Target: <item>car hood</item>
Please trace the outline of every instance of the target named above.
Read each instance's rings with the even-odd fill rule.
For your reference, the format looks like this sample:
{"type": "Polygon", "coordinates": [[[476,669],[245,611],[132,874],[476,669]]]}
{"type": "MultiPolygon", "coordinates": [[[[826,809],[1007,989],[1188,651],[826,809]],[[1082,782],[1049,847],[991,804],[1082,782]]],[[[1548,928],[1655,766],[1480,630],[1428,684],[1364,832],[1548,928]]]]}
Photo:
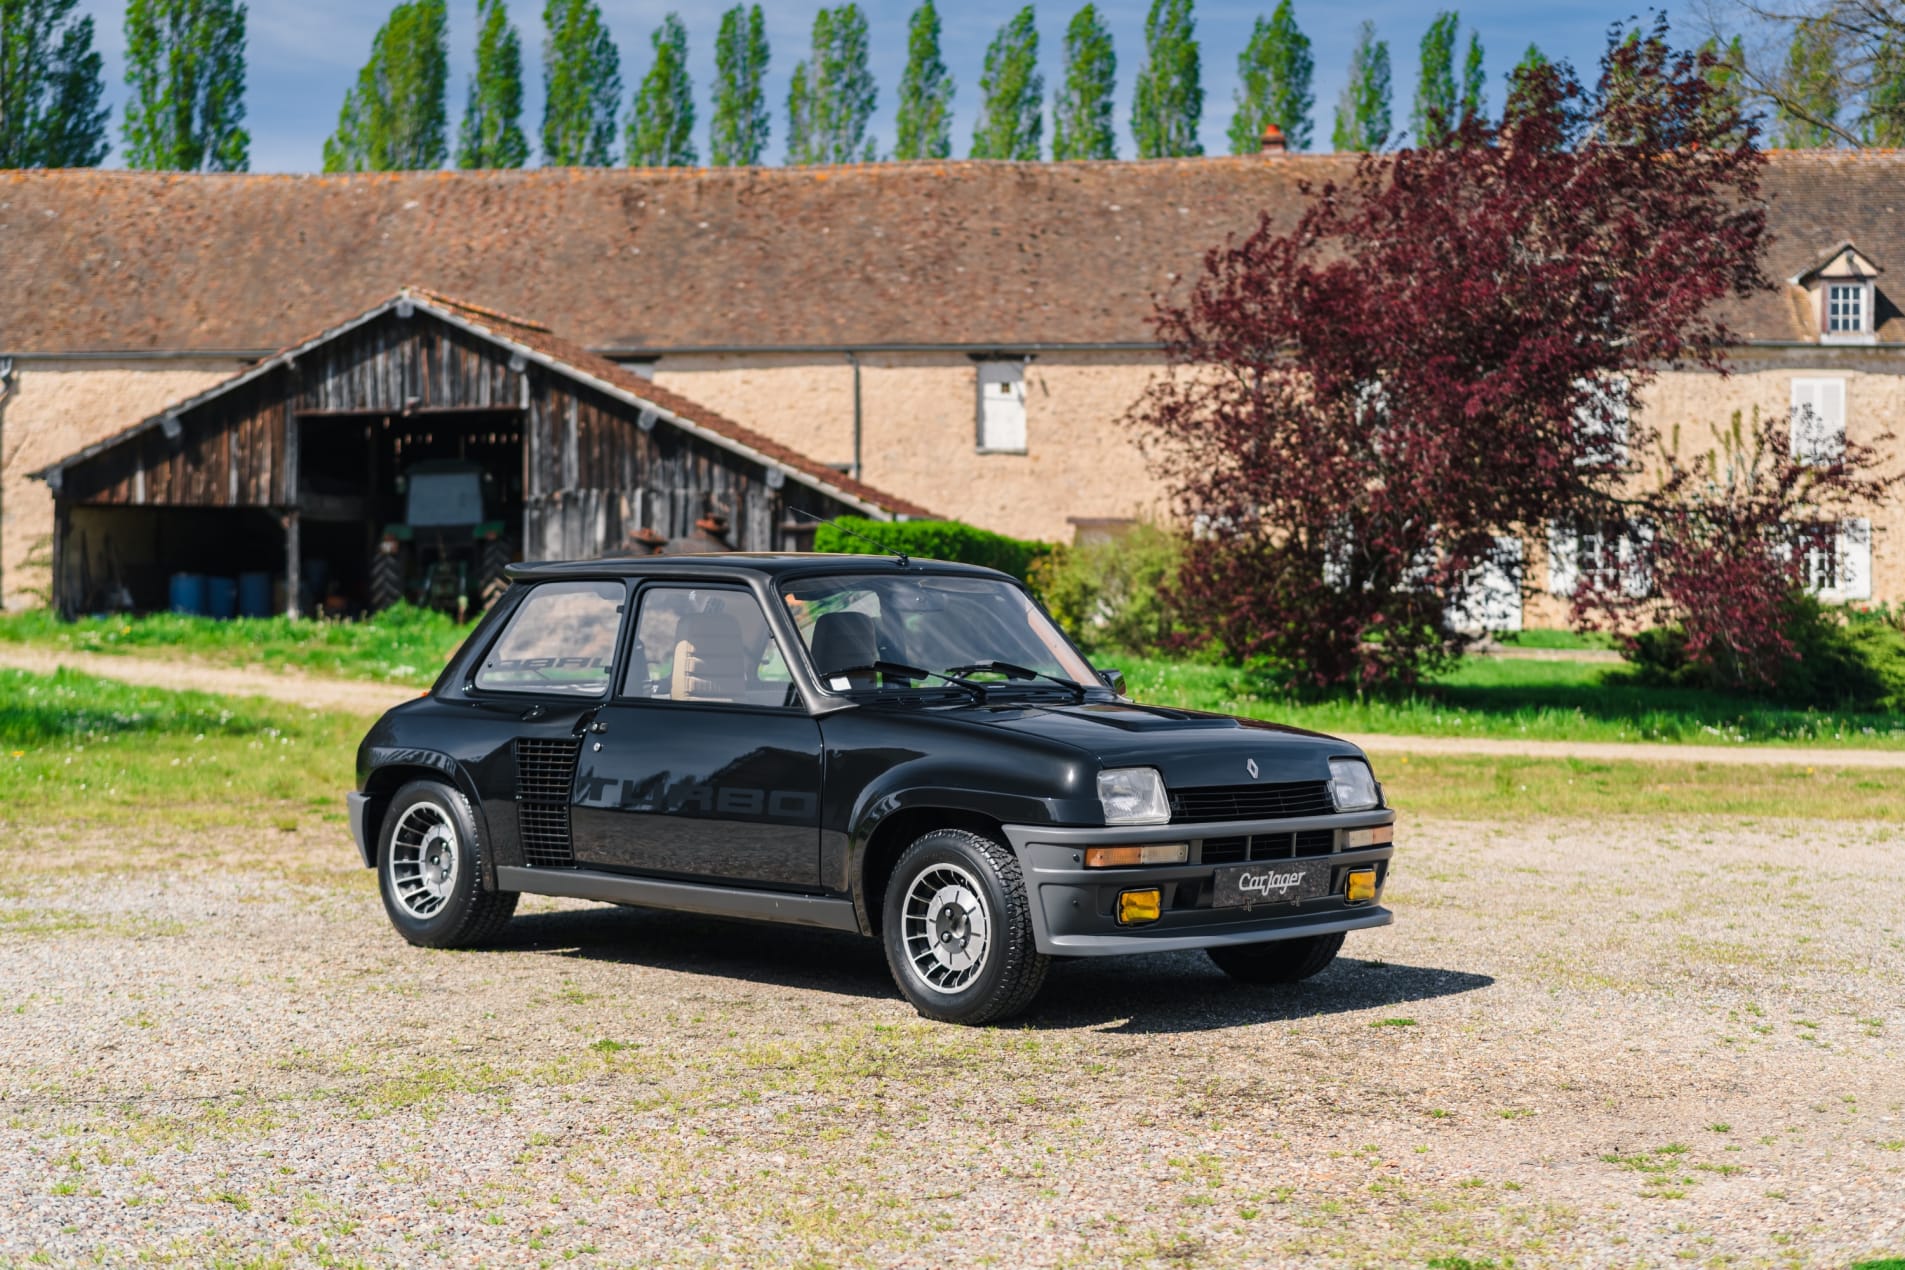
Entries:
{"type": "Polygon", "coordinates": [[[1180,788],[1328,779],[1328,758],[1361,755],[1358,747],[1319,733],[1262,721],[1204,712],[1110,701],[1077,703],[1041,701],[979,704],[958,708],[963,720],[991,728],[1061,743],[1095,755],[1104,767],[1145,766],[1158,767],[1168,786],[1180,788]],[[1246,765],[1253,761],[1258,769],[1254,777],[1246,765]]]}

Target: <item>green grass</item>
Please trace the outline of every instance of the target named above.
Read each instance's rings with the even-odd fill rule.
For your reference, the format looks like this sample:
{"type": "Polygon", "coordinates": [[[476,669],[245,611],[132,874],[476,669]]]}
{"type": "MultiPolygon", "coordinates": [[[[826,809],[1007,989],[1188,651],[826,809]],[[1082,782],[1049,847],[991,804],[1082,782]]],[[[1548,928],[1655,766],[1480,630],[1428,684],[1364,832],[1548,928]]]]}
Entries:
{"type": "Polygon", "coordinates": [[[92,823],[137,824],[161,815],[175,829],[244,823],[285,831],[312,817],[341,820],[343,795],[352,785],[355,748],[367,725],[364,718],[203,694],[134,686],[64,670],[50,675],[0,669],[0,824],[92,823]]]}
{"type": "Polygon", "coordinates": [[[1615,647],[1612,637],[1602,632],[1579,632],[1563,629],[1529,629],[1505,634],[1498,641],[1506,646],[1532,649],[1555,650],[1606,650],[1615,647]]]}
{"type": "Polygon", "coordinates": [[[1142,701],[1262,718],[1322,731],[1572,741],[1806,745],[1830,747],[1905,749],[1905,715],[1800,710],[1741,697],[1639,686],[1621,667],[1587,662],[1469,658],[1411,694],[1295,698],[1283,693],[1270,680],[1227,666],[1132,659],[1122,663],[1132,695],[1142,701]]]}
{"type": "Polygon", "coordinates": [[[219,620],[170,614],[88,618],[68,623],[43,609],[0,615],[0,641],[64,651],[113,654],[182,654],[218,665],[263,665],[273,669],[294,668],[315,674],[427,687],[471,628],[433,611],[401,605],[364,622],[348,622],[284,618],[219,620]]]}

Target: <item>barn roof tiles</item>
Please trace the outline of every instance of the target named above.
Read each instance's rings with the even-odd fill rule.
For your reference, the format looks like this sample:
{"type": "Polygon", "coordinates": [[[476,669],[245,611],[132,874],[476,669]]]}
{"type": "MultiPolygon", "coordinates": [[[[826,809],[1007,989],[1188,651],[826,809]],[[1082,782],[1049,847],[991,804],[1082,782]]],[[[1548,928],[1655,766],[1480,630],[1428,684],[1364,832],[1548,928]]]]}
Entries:
{"type": "MultiPolygon", "coordinates": [[[[927,162],[782,169],[570,169],[306,176],[99,171],[9,172],[0,177],[0,283],[13,301],[0,315],[0,353],[273,350],[339,314],[367,309],[408,283],[485,298],[507,312],[536,314],[586,348],[620,352],[720,349],[1150,345],[1152,302],[1198,268],[1204,251],[1255,225],[1260,212],[1285,225],[1295,217],[1305,185],[1347,173],[1345,156],[1251,156],[1120,162],[927,162]]],[[[1904,258],[1905,155],[1891,152],[1785,152],[1772,154],[1765,179],[1775,237],[1767,273],[1787,279],[1848,238],[1883,266],[1904,258]]],[[[1804,306],[1774,291],[1730,309],[1736,333],[1753,340],[1812,340],[1804,306]]],[[[1888,306],[1880,337],[1905,340],[1905,322],[1888,306]]]]}

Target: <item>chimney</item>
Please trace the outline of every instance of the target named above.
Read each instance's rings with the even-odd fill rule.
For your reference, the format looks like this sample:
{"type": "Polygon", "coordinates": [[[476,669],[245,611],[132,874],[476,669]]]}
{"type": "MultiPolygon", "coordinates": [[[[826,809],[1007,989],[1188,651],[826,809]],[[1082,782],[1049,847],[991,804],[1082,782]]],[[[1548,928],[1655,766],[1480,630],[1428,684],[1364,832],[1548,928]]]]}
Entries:
{"type": "Polygon", "coordinates": [[[1287,145],[1281,130],[1275,123],[1265,125],[1260,142],[1260,154],[1265,157],[1281,157],[1287,152],[1287,145]]]}

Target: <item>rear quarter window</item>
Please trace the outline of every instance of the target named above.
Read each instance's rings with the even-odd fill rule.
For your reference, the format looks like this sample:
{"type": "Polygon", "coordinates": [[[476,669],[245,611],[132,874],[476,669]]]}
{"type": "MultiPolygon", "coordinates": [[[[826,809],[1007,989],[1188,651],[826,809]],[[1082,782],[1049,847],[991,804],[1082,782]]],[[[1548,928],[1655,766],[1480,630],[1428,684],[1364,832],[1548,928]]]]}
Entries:
{"type": "Polygon", "coordinates": [[[617,637],[626,600],[625,586],[618,582],[560,582],[538,585],[518,606],[478,667],[474,682],[478,689],[583,696],[605,696],[610,683],[617,637]]]}

